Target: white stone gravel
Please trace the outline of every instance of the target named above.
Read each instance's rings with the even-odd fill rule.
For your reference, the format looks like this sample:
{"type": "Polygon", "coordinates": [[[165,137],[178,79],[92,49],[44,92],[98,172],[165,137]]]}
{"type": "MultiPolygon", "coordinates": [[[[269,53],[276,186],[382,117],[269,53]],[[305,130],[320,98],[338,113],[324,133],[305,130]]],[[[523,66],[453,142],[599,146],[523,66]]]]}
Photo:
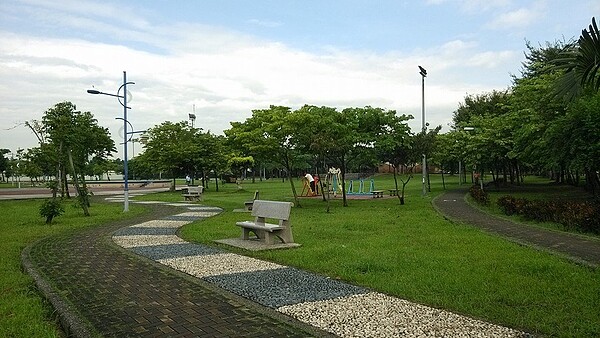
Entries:
{"type": "Polygon", "coordinates": [[[334,299],[296,304],[280,307],[278,311],[342,337],[520,337],[526,335],[522,332],[518,331],[441,310],[418,304],[376,292],[365,293],[334,299]]]}
{"type": "Polygon", "coordinates": [[[186,217],[201,217],[205,218],[214,216],[218,214],[219,214],[219,212],[213,211],[189,211],[191,212],[186,212],[173,215],[173,216],[186,217]]]}
{"type": "Polygon", "coordinates": [[[194,206],[198,206],[197,204],[187,203],[165,203],[165,205],[172,206],[178,206],[176,207],[184,206],[189,207],[194,206]]]}
{"type": "Polygon", "coordinates": [[[131,226],[132,227],[157,228],[178,228],[186,224],[191,223],[190,221],[172,220],[152,220],[150,221],[149,221],[138,224],[131,226]]]}
{"type": "Polygon", "coordinates": [[[125,248],[129,248],[143,246],[148,246],[168,244],[188,243],[176,235],[135,235],[133,236],[113,236],[113,241],[118,245],[125,248]]]}
{"type": "MultiPolygon", "coordinates": [[[[216,284],[235,293],[240,288],[249,287],[254,292],[266,292],[257,296],[257,302],[276,309],[280,312],[301,321],[342,337],[515,337],[528,336],[526,333],[393,297],[353,286],[269,262],[231,253],[207,253],[216,249],[188,243],[175,235],[114,235],[112,241],[123,247],[142,251],[147,255],[158,257],[176,257],[156,260],[163,264],[216,284]],[[271,292],[274,284],[282,299],[271,299],[277,295],[268,294],[265,283],[271,286],[271,292]],[[164,252],[166,244],[170,252],[164,252]],[[184,244],[170,247],[169,244],[184,244]],[[340,297],[340,293],[350,295],[340,297]]],[[[165,219],[149,221],[132,226],[134,228],[177,228],[189,223],[195,218],[205,218],[219,214],[221,209],[184,203],[166,203],[175,206],[187,206],[190,211],[171,216],[192,219],[188,220],[165,219]]],[[[106,198],[110,201],[122,201],[122,198],[106,198]]],[[[148,229],[148,233],[156,229],[148,229]]]]}
{"type": "Polygon", "coordinates": [[[158,262],[200,278],[211,276],[231,274],[245,272],[250,272],[277,269],[283,268],[283,266],[273,263],[260,260],[245,256],[229,253],[223,253],[223,254],[191,256],[157,260],[158,262]]]}

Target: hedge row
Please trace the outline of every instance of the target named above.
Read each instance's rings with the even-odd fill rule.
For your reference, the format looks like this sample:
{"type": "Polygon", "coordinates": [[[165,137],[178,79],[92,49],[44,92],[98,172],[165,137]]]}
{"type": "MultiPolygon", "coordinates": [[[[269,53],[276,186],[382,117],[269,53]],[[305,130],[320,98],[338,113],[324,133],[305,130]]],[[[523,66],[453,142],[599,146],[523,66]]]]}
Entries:
{"type": "Polygon", "coordinates": [[[562,224],[567,229],[600,234],[600,203],[596,202],[554,201],[528,200],[524,198],[517,198],[507,195],[500,198],[497,203],[506,215],[520,215],[529,220],[533,220],[541,222],[548,221],[562,224]]]}
{"type": "Polygon", "coordinates": [[[479,185],[474,185],[470,188],[469,192],[472,197],[480,204],[484,205],[488,205],[489,203],[489,198],[488,193],[480,188],[479,185]]]}

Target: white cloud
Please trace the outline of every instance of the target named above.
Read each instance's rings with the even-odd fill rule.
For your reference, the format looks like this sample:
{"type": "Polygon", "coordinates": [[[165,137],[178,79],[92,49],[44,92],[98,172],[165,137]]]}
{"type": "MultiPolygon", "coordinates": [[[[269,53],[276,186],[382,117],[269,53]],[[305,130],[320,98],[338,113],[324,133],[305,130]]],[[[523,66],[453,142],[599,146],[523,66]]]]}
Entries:
{"type": "Polygon", "coordinates": [[[509,30],[520,29],[537,24],[545,15],[545,1],[538,1],[533,3],[528,7],[523,7],[504,12],[498,15],[491,21],[487,25],[488,28],[499,30],[509,30]]]}
{"type": "Polygon", "coordinates": [[[274,28],[279,27],[283,25],[281,22],[265,20],[253,19],[251,19],[246,22],[255,25],[270,28],[274,28]]]}
{"type": "MultiPolygon", "coordinates": [[[[35,146],[35,138],[23,127],[7,130],[8,126],[28,120],[41,118],[43,112],[56,103],[68,100],[78,105],[78,109],[92,111],[101,125],[108,126],[118,144],[120,121],[113,119],[122,115],[122,108],[115,99],[85,93],[92,85],[105,92],[115,92],[122,82],[122,71],[127,70],[128,80],[137,83],[128,88],[134,94],[129,118],[135,129],[146,129],[167,120],[176,121],[185,120],[195,104],[197,117],[196,126],[218,133],[229,127],[229,121],[242,121],[251,114],[251,110],[265,108],[272,104],[298,108],[305,103],[338,107],[373,105],[420,117],[421,97],[421,79],[416,65],[423,65],[429,72],[426,85],[427,120],[433,125],[450,123],[451,113],[466,94],[494,89],[480,84],[494,71],[506,71],[516,55],[510,51],[481,51],[476,43],[464,40],[454,40],[426,50],[382,53],[330,49],[321,53],[309,53],[278,42],[267,41],[242,33],[198,24],[176,23],[170,26],[150,25],[143,19],[133,19],[132,29],[124,39],[151,47],[144,50],[132,46],[95,42],[93,33],[97,29],[113,34],[119,31],[115,25],[104,21],[114,8],[99,5],[94,16],[83,16],[84,11],[74,1],[72,9],[60,8],[66,27],[79,29],[92,34],[91,38],[42,38],[26,34],[0,33],[0,122],[1,145],[12,149],[35,146]]],[[[51,2],[34,1],[46,10],[55,10],[51,2]]],[[[417,129],[421,122],[418,117],[413,126],[417,129]]],[[[37,15],[47,15],[38,10],[37,15]]]]}

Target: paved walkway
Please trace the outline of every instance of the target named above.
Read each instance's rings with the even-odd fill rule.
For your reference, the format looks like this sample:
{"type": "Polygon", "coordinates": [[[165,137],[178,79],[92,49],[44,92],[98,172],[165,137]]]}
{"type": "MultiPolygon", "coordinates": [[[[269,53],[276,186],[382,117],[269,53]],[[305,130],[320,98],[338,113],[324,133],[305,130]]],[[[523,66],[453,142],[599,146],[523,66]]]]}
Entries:
{"type": "MultiPolygon", "coordinates": [[[[522,332],[471,318],[417,304],[300,270],[231,253],[211,247],[188,243],[175,236],[181,225],[218,214],[221,210],[213,207],[182,203],[138,202],[153,204],[155,209],[151,217],[44,239],[23,251],[23,265],[35,279],[38,286],[52,303],[69,334],[78,337],[99,336],[114,337],[296,337],[337,335],[344,337],[419,337],[428,336],[460,337],[475,336],[516,337],[527,335],[522,332]]],[[[117,203],[123,199],[113,198],[117,203]]]]}
{"type": "MultiPolygon", "coordinates": [[[[112,242],[110,234],[116,230],[130,224],[123,223],[112,226],[95,228],[75,234],[47,238],[34,245],[23,253],[23,264],[55,308],[68,334],[77,337],[91,337],[95,336],[114,337],[301,337],[321,334],[315,329],[218,289],[203,281],[172,270],[118,248],[112,242]]],[[[167,216],[178,212],[172,206],[156,205],[153,216],[167,216]]]]}
{"type": "Polygon", "coordinates": [[[578,262],[596,267],[600,265],[600,240],[564,232],[550,230],[539,227],[522,224],[489,215],[471,206],[465,200],[466,190],[454,190],[439,196],[433,201],[434,206],[449,219],[466,223],[483,229],[489,232],[501,235],[515,241],[560,254],[578,262]]]}

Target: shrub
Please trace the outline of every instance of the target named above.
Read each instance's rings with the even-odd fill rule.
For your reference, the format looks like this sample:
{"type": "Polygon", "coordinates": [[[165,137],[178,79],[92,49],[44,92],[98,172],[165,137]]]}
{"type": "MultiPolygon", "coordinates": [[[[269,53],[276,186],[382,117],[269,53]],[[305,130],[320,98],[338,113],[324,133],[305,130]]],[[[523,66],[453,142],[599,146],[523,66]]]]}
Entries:
{"type": "Polygon", "coordinates": [[[527,219],[541,222],[548,221],[554,222],[562,224],[565,228],[579,231],[600,234],[600,204],[591,202],[563,202],[549,201],[529,200],[522,198],[516,198],[508,195],[500,198],[497,203],[501,210],[507,215],[520,215],[527,219]]]}
{"type": "Polygon", "coordinates": [[[507,215],[522,214],[524,206],[527,202],[524,198],[516,198],[510,195],[506,195],[498,199],[497,203],[501,210],[507,215]]]}
{"type": "Polygon", "coordinates": [[[52,198],[54,199],[48,199],[44,201],[40,207],[39,211],[41,216],[46,218],[46,224],[50,224],[54,217],[60,216],[64,212],[64,208],[62,206],[60,199],[52,198]]]}
{"type": "Polygon", "coordinates": [[[477,185],[472,185],[469,191],[471,196],[480,204],[484,205],[488,205],[489,203],[489,197],[487,192],[483,190],[477,185]]]}

